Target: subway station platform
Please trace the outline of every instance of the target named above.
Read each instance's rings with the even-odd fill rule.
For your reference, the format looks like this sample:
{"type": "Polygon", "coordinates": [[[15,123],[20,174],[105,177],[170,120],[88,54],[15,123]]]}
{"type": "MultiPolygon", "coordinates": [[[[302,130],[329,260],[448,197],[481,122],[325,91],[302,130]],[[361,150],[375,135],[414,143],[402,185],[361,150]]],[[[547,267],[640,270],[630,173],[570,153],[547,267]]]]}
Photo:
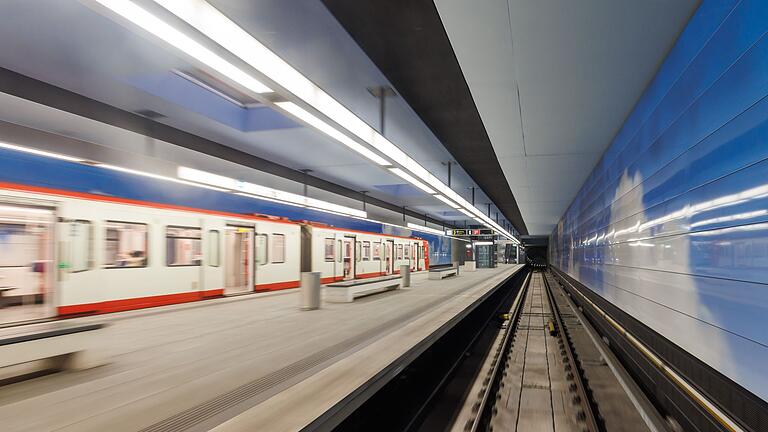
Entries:
{"type": "Polygon", "coordinates": [[[482,269],[439,281],[427,279],[426,273],[413,274],[411,287],[363,298],[349,304],[325,303],[319,311],[301,311],[296,290],[266,295],[253,295],[71,320],[79,322],[107,322],[98,344],[110,361],[107,365],[79,372],[61,372],[0,387],[0,423],[5,431],[200,430],[299,430],[309,423],[496,286],[521,269],[520,265],[503,265],[494,269],[482,269]]]}

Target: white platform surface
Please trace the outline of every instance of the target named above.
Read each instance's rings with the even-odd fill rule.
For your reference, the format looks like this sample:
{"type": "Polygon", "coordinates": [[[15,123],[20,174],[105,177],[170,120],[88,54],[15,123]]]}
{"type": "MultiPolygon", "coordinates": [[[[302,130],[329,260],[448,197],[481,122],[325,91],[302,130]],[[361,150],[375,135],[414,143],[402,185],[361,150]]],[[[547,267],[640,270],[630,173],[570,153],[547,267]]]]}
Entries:
{"type": "Polygon", "coordinates": [[[348,304],[323,303],[322,308],[314,311],[300,311],[298,290],[242,296],[153,309],[82,318],[76,321],[108,322],[112,324],[101,333],[101,345],[110,360],[108,365],[80,372],[64,372],[0,387],[0,423],[2,431],[127,431],[140,430],[254,381],[273,376],[288,366],[338,346],[345,346],[344,351],[278,382],[226,412],[210,418],[197,427],[203,431],[217,425],[224,430],[293,430],[311,421],[393,360],[519,268],[515,265],[505,265],[441,281],[429,281],[425,273],[413,274],[411,287],[367,297],[348,304]],[[360,337],[375,334],[361,342],[360,337]]]}

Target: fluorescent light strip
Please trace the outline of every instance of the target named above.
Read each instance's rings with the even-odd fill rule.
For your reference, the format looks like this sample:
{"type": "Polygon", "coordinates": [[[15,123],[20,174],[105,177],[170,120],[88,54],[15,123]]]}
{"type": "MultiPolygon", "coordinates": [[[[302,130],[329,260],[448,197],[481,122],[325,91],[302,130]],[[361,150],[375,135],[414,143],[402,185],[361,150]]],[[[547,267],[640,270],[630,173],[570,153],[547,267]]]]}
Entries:
{"type": "Polygon", "coordinates": [[[459,208],[458,210],[463,213],[470,218],[474,219],[476,217],[472,214],[467,210],[463,208],[459,208]]]}
{"type": "Polygon", "coordinates": [[[364,146],[353,140],[328,124],[300,107],[292,102],[279,102],[275,104],[282,109],[296,117],[302,121],[324,133],[335,140],[345,145],[351,149],[357,152],[381,166],[389,166],[393,164],[378,155],[364,146]]]}
{"type": "Polygon", "coordinates": [[[445,233],[440,230],[434,229],[426,226],[420,225],[414,223],[408,222],[407,225],[408,228],[414,230],[434,234],[445,236],[445,233]]]}
{"type": "Polygon", "coordinates": [[[73,157],[52,152],[45,151],[32,148],[24,147],[4,142],[0,142],[0,148],[3,148],[16,151],[47,157],[68,161],[81,163],[86,161],[84,159],[73,157]]]}
{"type": "Polygon", "coordinates": [[[401,169],[399,168],[390,168],[389,170],[393,173],[407,181],[412,184],[416,186],[423,191],[429,194],[433,194],[436,192],[430,188],[425,184],[415,178],[401,169]]]}
{"type": "Polygon", "coordinates": [[[208,185],[186,181],[175,178],[160,175],[137,170],[117,166],[108,164],[98,163],[94,166],[101,168],[147,177],[167,181],[169,181],[186,185],[224,192],[226,189],[208,185]]]}
{"type": "Polygon", "coordinates": [[[129,0],[93,0],[104,6],[190,56],[248,89],[257,93],[268,93],[272,91],[269,87],[192,39],[129,0]]]}
{"type": "Polygon", "coordinates": [[[261,199],[309,208],[315,210],[364,218],[367,217],[367,212],[320,200],[251,183],[207,172],[186,167],[179,167],[177,173],[178,177],[184,180],[234,191],[239,194],[261,199]]]}
{"type": "MultiPolygon", "coordinates": [[[[481,213],[405,153],[345,107],[339,103],[286,62],[204,0],[154,0],[159,4],[237,56],[291,93],[322,113],[347,130],[389,157],[419,178],[462,206],[477,214],[481,213]]],[[[270,88],[132,2],[128,0],[94,0],[243,86],[257,93],[270,92],[270,88]]],[[[350,139],[337,130],[308,113],[303,118],[294,113],[298,117],[380,165],[390,165],[384,159],[350,139]]],[[[434,193],[431,188],[402,171],[395,173],[430,194],[434,193]]],[[[503,234],[512,237],[505,230],[497,229],[503,234]]],[[[287,112],[291,107],[282,106],[287,112]]]]}
{"type": "MultiPolygon", "coordinates": [[[[439,192],[473,213],[482,217],[481,213],[418,163],[348,109],[339,103],[286,62],[227,17],[204,0],[156,0],[154,1],[196,29],[240,58],[286,90],[326,116],[394,161],[413,174],[416,178],[398,169],[395,173],[426,192],[431,194],[435,193],[429,186],[433,187],[439,192]]],[[[510,234],[498,226],[497,231],[511,238],[510,234]]]]}
{"type": "Polygon", "coordinates": [[[460,209],[461,207],[451,201],[447,198],[441,195],[434,195],[434,197],[442,201],[451,207],[455,209],[460,209]]]}

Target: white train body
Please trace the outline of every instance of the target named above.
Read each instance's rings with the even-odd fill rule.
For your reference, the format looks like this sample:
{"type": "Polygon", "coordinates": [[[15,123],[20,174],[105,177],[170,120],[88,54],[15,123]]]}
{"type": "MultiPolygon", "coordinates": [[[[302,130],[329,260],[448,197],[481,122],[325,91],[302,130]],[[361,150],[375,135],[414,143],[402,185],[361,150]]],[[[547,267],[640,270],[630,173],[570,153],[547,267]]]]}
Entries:
{"type": "Polygon", "coordinates": [[[0,193],[0,235],[5,236],[0,253],[0,283],[6,299],[17,298],[20,302],[40,305],[32,315],[11,316],[11,308],[0,308],[0,323],[50,317],[111,312],[199,300],[203,298],[298,287],[301,271],[319,271],[324,283],[345,279],[362,278],[398,273],[401,265],[409,265],[414,272],[428,268],[428,246],[424,240],[348,230],[263,216],[247,216],[73,193],[61,195],[42,192],[4,189],[0,193]]]}

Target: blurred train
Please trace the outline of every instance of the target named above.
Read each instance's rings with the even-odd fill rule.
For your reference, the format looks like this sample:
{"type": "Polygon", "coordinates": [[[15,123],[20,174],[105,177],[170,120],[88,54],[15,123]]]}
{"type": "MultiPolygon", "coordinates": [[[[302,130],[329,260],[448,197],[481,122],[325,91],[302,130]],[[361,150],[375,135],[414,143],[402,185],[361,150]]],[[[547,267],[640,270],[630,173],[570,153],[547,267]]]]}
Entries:
{"type": "MultiPolygon", "coordinates": [[[[414,272],[429,268],[429,244],[427,240],[332,226],[315,222],[293,221],[286,218],[235,212],[232,203],[252,208],[257,201],[220,192],[175,185],[144,184],[144,190],[131,182],[140,180],[109,172],[109,185],[120,185],[145,194],[164,192],[175,199],[195,202],[195,208],[154,201],[142,201],[104,194],[85,193],[69,189],[5,182],[1,180],[12,172],[0,172],[0,324],[49,317],[104,313],[199,300],[205,298],[298,287],[301,271],[320,271],[322,283],[348,279],[373,277],[398,273],[401,265],[409,265],[414,272]]],[[[44,174],[27,165],[25,176],[45,178],[44,174]]],[[[76,166],[82,179],[97,167],[76,166]]],[[[104,178],[105,172],[95,172],[104,178]]]]}

